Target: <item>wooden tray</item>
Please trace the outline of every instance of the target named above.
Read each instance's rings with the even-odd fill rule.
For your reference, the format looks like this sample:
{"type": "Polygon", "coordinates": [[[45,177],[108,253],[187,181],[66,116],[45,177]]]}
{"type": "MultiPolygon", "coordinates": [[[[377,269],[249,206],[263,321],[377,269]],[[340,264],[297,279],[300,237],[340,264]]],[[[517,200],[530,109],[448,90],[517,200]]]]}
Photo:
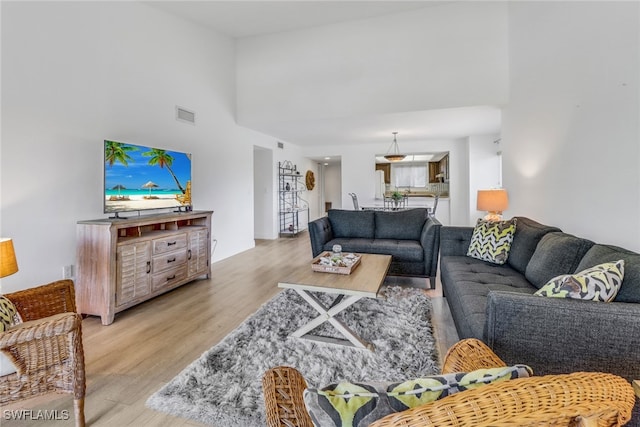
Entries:
{"type": "Polygon", "coordinates": [[[356,258],[355,262],[350,266],[339,266],[323,265],[319,263],[321,258],[330,256],[333,253],[326,251],[328,252],[324,252],[314,259],[311,265],[313,271],[328,273],[333,273],[338,274],[349,275],[360,263],[362,257],[358,254],[353,254],[356,258]]]}

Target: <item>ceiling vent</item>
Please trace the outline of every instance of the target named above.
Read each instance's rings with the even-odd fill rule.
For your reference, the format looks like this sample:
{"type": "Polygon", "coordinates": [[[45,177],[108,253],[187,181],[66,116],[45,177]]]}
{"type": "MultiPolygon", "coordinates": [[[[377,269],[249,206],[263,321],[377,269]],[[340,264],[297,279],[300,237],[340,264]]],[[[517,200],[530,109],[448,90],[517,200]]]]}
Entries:
{"type": "Polygon", "coordinates": [[[176,120],[192,124],[195,124],[195,112],[191,111],[188,110],[178,106],[176,106],[176,120]]]}

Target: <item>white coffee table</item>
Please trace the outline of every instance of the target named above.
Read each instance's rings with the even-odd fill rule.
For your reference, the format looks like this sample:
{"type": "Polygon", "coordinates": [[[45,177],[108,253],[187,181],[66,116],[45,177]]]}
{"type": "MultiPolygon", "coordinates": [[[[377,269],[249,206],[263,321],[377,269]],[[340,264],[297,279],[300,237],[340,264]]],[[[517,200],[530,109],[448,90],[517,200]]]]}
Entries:
{"type": "Polygon", "coordinates": [[[360,265],[350,274],[346,275],[313,271],[310,264],[299,268],[277,285],[282,288],[292,288],[320,314],[291,334],[291,336],[335,344],[344,345],[373,350],[373,345],[365,341],[340,320],[335,318],[336,315],[362,298],[376,298],[379,290],[386,276],[391,260],[390,255],[362,254],[360,265]],[[328,322],[340,332],[345,339],[320,336],[310,334],[310,332],[324,322],[328,322]],[[312,292],[321,292],[338,296],[331,305],[327,306],[318,299],[312,292]]]}

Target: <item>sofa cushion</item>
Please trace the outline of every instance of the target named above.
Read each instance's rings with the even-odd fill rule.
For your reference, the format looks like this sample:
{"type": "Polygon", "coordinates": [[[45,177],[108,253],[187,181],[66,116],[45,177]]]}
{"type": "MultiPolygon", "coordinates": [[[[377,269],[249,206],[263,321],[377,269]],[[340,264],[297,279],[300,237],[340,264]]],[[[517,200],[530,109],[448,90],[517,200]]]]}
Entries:
{"type": "Polygon", "coordinates": [[[535,293],[535,295],[562,298],[569,298],[594,301],[610,302],[615,298],[621,286],[624,275],[624,260],[618,260],[617,262],[605,263],[595,266],[571,275],[561,275],[552,279],[545,285],[535,293]]]}
{"type": "Polygon", "coordinates": [[[534,253],[525,270],[525,277],[535,286],[539,289],[556,276],[575,272],[578,265],[585,254],[594,244],[592,241],[576,237],[572,235],[560,232],[551,232],[544,235],[538,244],[534,253]]]}
{"type": "Polygon", "coordinates": [[[525,275],[526,267],[534,253],[539,242],[544,235],[550,232],[561,231],[558,227],[547,226],[525,217],[516,217],[517,221],[517,226],[507,264],[519,272],[525,275]]]}
{"type": "Polygon", "coordinates": [[[419,241],[387,239],[374,239],[375,247],[372,253],[385,254],[389,254],[393,256],[394,260],[414,262],[419,262],[424,260],[424,251],[419,241]]]}
{"type": "Polygon", "coordinates": [[[336,244],[341,245],[344,252],[354,252],[392,255],[394,260],[401,261],[416,262],[420,262],[424,260],[424,250],[419,241],[386,239],[375,239],[337,238],[327,242],[324,246],[324,250],[331,250],[332,246],[336,244]]]}
{"type": "Polygon", "coordinates": [[[308,388],[304,390],[303,397],[309,414],[315,426],[354,427],[364,427],[387,415],[425,404],[465,390],[470,390],[489,384],[520,378],[530,377],[533,373],[530,367],[523,365],[482,369],[466,373],[452,373],[425,377],[399,382],[351,382],[345,381],[325,386],[318,389],[308,388]]]}
{"type": "Polygon", "coordinates": [[[536,289],[526,279],[522,274],[508,266],[489,263],[465,256],[445,256],[440,259],[441,280],[443,285],[443,290],[458,331],[460,338],[472,338],[483,339],[485,325],[487,297],[490,291],[502,291],[532,294],[536,289]]]}
{"type": "Polygon", "coordinates": [[[472,235],[470,244],[467,252],[467,256],[497,264],[506,264],[516,228],[517,219],[513,219],[505,221],[490,221],[478,219],[477,223],[472,235]]]}
{"type": "Polygon", "coordinates": [[[328,211],[328,218],[331,224],[334,237],[347,238],[366,238],[373,239],[375,226],[374,215],[374,211],[364,211],[342,210],[333,209],[328,211]]]}
{"type": "Polygon", "coordinates": [[[375,211],[375,239],[381,239],[414,240],[419,240],[427,217],[427,209],[408,209],[410,210],[391,212],[379,211],[375,211]]]}
{"type": "Polygon", "coordinates": [[[333,245],[341,245],[343,253],[344,252],[369,253],[375,247],[373,239],[357,238],[334,238],[323,245],[323,250],[328,251],[332,251],[333,245]]]}
{"type": "Polygon", "coordinates": [[[595,244],[584,256],[577,268],[579,270],[583,270],[590,267],[607,262],[614,262],[620,259],[625,260],[625,270],[622,285],[614,301],[619,302],[640,303],[640,254],[615,246],[609,245],[595,244]]]}
{"type": "Polygon", "coordinates": [[[460,283],[476,283],[484,285],[504,285],[513,288],[522,288],[527,290],[531,294],[536,290],[526,279],[522,274],[509,267],[485,262],[468,257],[458,256],[447,256],[440,259],[441,267],[441,274],[447,276],[446,279],[447,284],[460,283]]]}

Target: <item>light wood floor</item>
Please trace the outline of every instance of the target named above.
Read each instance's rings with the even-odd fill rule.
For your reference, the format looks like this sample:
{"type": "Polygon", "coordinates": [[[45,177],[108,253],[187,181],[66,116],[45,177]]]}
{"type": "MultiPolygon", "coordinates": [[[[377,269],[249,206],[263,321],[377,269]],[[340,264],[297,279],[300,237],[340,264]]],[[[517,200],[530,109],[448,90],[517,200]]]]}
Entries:
{"type": "MultiPolygon", "coordinates": [[[[199,280],[116,315],[114,324],[102,327],[99,317],[88,317],[83,322],[83,334],[87,379],[85,410],[87,426],[201,426],[195,422],[170,416],[145,407],[146,399],[202,354],[218,342],[279,291],[276,283],[293,268],[307,264],[312,257],[307,233],[294,238],[257,241],[255,248],[214,264],[212,278],[199,280]]],[[[72,397],[67,395],[49,395],[3,407],[0,423],[3,427],[52,425],[58,427],[73,425],[72,397]],[[54,421],[17,421],[8,419],[6,411],[19,409],[69,411],[70,419],[54,421]]],[[[434,326],[441,356],[458,338],[438,282],[435,290],[425,291],[432,297],[434,326]]],[[[422,287],[426,287],[426,279],[390,277],[385,283],[422,287]]]]}

